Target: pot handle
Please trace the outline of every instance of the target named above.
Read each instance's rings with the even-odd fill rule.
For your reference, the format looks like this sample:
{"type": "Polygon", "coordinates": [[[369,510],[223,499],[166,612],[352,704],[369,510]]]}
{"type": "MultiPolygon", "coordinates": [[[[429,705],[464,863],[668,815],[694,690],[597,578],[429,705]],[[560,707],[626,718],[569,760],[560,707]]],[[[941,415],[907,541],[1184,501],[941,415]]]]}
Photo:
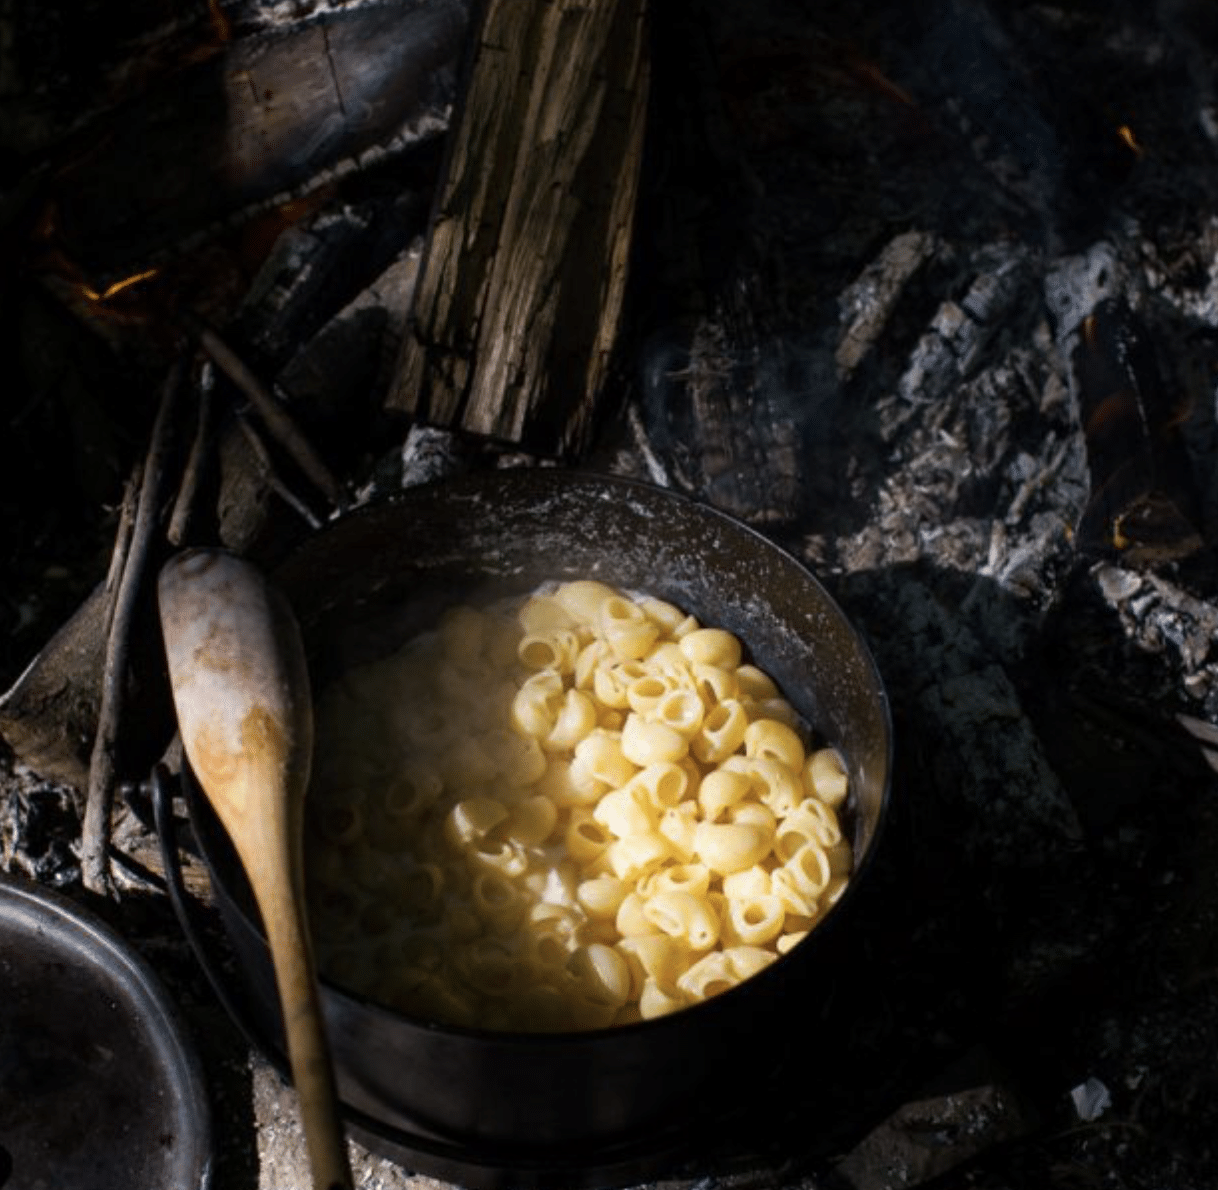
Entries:
{"type": "Polygon", "coordinates": [[[287,1066],[277,1053],[271,1054],[261,1037],[253,1015],[222,971],[205,938],[199,914],[186,887],[181,863],[177,824],[173,812],[174,787],[177,783],[170,775],[164,765],[157,764],[151,775],[152,806],[162,864],[165,874],[168,893],[175,917],[217,999],[251,1048],[265,1054],[280,1075],[287,1078],[287,1066]]]}

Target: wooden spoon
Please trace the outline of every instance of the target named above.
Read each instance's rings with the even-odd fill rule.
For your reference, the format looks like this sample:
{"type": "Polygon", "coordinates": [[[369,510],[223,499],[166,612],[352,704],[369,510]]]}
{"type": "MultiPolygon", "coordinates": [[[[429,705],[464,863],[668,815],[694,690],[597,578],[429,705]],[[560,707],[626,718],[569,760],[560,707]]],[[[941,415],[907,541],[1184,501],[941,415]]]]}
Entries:
{"type": "Polygon", "coordinates": [[[297,1091],[315,1190],[350,1190],[352,1180],[337,1105],[333,1070],[322,1016],[312,949],[304,918],[303,841],[303,799],[310,769],[313,731],[311,697],[298,626],[285,597],[265,580],[256,567],[223,550],[191,550],[173,557],[160,572],[158,588],[160,614],[180,735],[194,774],[234,844],[249,879],[266,930],[281,1003],[293,1081],[297,1091]]]}

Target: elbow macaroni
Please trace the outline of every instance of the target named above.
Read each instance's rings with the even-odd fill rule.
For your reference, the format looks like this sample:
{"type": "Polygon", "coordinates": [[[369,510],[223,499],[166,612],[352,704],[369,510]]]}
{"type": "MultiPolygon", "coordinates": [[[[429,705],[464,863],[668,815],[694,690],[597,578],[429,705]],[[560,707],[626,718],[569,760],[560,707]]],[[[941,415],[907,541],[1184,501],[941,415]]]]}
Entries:
{"type": "Polygon", "coordinates": [[[849,811],[849,780],[836,750],[815,744],[771,678],[746,660],[739,639],[660,599],[632,596],[595,580],[556,584],[510,606],[456,607],[395,655],[347,672],[318,700],[315,773],[306,804],[308,892],[322,972],[393,1008],[460,1025],[551,1031],[607,1027],[676,1011],[736,985],[794,947],[840,897],[854,865],[841,817],[849,811]]]}

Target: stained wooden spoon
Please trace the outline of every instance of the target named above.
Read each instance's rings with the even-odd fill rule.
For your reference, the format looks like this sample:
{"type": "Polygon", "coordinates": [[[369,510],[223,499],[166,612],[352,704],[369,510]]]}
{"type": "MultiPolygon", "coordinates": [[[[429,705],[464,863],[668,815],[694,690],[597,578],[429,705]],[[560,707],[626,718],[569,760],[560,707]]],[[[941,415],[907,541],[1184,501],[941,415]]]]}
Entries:
{"type": "Polygon", "coordinates": [[[338,1111],[332,1063],[324,1028],[311,944],[305,923],[303,867],[303,800],[311,762],[313,724],[310,692],[298,625],[284,596],[251,564],[223,550],[193,550],[177,555],[162,568],[158,583],[159,610],[180,734],[194,774],[234,844],[249,879],[266,930],[282,1008],[292,1078],[297,1091],[315,1190],[350,1190],[352,1180],[338,1111]]]}

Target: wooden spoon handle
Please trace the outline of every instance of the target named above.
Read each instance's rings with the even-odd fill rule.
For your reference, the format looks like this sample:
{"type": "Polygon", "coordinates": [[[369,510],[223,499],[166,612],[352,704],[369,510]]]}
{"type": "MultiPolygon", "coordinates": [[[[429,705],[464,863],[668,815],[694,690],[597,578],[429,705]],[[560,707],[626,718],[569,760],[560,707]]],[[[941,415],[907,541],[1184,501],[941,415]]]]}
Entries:
{"type": "Polygon", "coordinates": [[[314,1190],[351,1190],[352,1182],[342,1123],[338,1116],[336,1088],[312,958],[311,944],[299,905],[270,890],[258,902],[264,920],[282,1008],[288,1055],[313,1177],[314,1190]]]}

